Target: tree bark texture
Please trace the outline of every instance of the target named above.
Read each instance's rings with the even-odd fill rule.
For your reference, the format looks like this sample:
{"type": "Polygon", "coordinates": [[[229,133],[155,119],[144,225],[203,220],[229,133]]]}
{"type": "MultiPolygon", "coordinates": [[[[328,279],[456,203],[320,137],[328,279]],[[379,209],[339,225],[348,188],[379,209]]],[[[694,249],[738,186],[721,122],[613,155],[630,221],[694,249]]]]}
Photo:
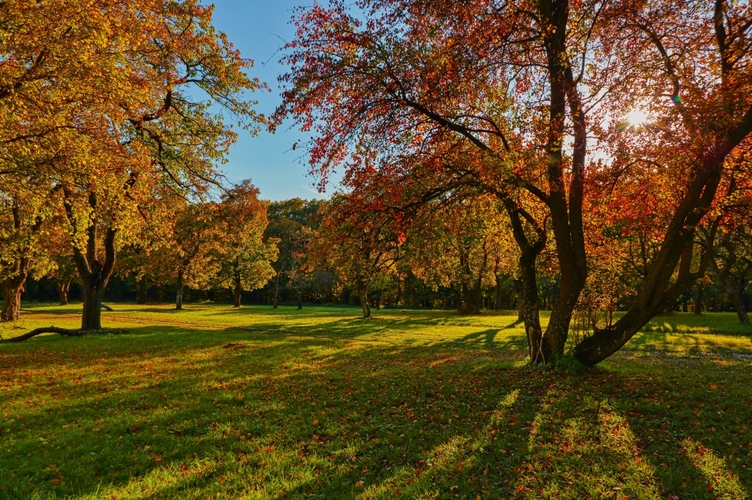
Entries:
{"type": "Polygon", "coordinates": [[[23,285],[27,279],[25,275],[2,281],[3,295],[4,301],[0,321],[6,322],[9,321],[16,321],[19,319],[22,294],[24,290],[23,285]]]}

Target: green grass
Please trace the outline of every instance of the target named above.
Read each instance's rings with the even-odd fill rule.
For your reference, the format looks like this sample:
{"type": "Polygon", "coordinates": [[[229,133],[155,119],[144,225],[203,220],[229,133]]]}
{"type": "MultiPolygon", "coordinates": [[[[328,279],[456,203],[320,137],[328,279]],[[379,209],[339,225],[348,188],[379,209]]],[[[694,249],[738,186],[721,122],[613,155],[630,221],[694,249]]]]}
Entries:
{"type": "MultiPolygon", "coordinates": [[[[374,320],[361,321],[355,308],[291,308],[202,306],[190,305],[182,313],[160,306],[119,305],[102,316],[105,326],[128,329],[130,334],[73,338],[42,336],[22,344],[0,344],[0,498],[163,498],[572,498],[667,499],[752,498],[752,329],[738,325],[731,314],[675,315],[657,318],[623,350],[596,368],[578,375],[527,367],[523,331],[511,315],[464,317],[437,311],[376,311],[374,320]]],[[[80,307],[27,306],[18,325],[1,326],[5,338],[42,325],[77,327],[80,307]]]]}

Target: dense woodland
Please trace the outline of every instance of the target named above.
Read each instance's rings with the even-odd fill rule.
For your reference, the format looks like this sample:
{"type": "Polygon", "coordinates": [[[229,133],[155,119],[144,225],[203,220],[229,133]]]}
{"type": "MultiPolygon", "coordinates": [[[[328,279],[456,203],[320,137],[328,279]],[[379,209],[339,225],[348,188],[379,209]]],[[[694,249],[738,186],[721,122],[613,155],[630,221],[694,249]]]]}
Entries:
{"type": "Polygon", "coordinates": [[[270,89],[251,76],[252,66],[211,23],[212,9],[192,0],[109,0],[85,5],[67,0],[28,2],[2,0],[0,4],[0,253],[5,322],[19,319],[21,300],[83,300],[81,331],[102,330],[101,301],[184,302],[201,301],[280,304],[327,303],[360,304],[364,319],[380,306],[456,309],[462,315],[502,309],[517,311],[527,334],[530,361],[545,364],[571,352],[584,365],[596,364],[617,351],[654,316],[673,310],[735,310],[741,322],[748,322],[752,267],[750,217],[752,156],[752,7],[747,2],[611,1],[464,2],[411,0],[361,0],[355,8],[336,0],[295,11],[296,37],[283,48],[282,102],[272,117],[256,113],[250,93],[270,89]],[[342,169],[345,179],[328,201],[266,201],[250,181],[228,186],[219,169],[237,135],[287,123],[313,134],[310,143],[291,146],[304,152],[323,189],[330,171],[342,169]],[[547,327],[541,328],[540,310],[551,310],[547,327]]]}

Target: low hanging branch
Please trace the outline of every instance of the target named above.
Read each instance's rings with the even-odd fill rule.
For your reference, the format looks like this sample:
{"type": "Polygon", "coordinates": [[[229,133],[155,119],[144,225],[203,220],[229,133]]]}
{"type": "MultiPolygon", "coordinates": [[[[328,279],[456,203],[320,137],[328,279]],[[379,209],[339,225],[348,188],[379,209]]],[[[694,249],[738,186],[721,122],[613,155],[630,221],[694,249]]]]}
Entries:
{"type": "Polygon", "coordinates": [[[51,326],[49,327],[43,327],[32,330],[25,334],[16,337],[5,339],[0,339],[0,343],[9,343],[22,342],[30,339],[38,335],[46,333],[56,333],[65,336],[78,337],[87,335],[122,334],[128,332],[124,330],[114,329],[90,330],[74,330],[51,326]]]}

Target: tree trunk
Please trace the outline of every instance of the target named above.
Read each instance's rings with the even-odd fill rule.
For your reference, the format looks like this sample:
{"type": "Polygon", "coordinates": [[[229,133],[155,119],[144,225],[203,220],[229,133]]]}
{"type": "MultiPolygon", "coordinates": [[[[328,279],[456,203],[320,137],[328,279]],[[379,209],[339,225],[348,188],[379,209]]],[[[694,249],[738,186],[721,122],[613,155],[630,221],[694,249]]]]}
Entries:
{"type": "Polygon", "coordinates": [[[363,319],[371,318],[371,312],[367,292],[367,287],[363,286],[358,286],[358,294],[360,302],[361,308],[362,306],[363,319]]]}
{"type": "Polygon", "coordinates": [[[530,248],[519,258],[520,279],[515,281],[519,283],[518,302],[520,306],[519,313],[524,325],[528,344],[530,360],[532,364],[553,362],[552,351],[545,343],[545,337],[542,332],[539,313],[540,301],[537,286],[537,276],[535,263],[538,253],[535,248],[530,248]]]}
{"type": "Polygon", "coordinates": [[[241,304],[242,292],[243,290],[239,278],[236,278],[235,283],[233,290],[233,300],[234,298],[233,307],[236,308],[240,308],[241,304]]]}
{"type": "Polygon", "coordinates": [[[302,310],[302,293],[301,289],[299,285],[296,286],[297,302],[297,310],[302,310]]]}
{"type": "MultiPolygon", "coordinates": [[[[708,262],[707,254],[702,257],[699,271],[691,272],[694,230],[672,232],[670,226],[668,236],[664,241],[661,250],[654,260],[654,264],[634,302],[624,315],[613,325],[596,331],[577,345],[574,351],[575,357],[583,364],[591,366],[605,359],[617,351],[637,333],[651,319],[672,305],[677,298],[699,277],[703,276],[708,262]],[[678,264],[679,271],[676,280],[672,280],[678,264]]],[[[674,220],[674,224],[687,224],[687,220],[695,226],[706,212],[708,207],[703,206],[704,212],[698,209],[691,211],[691,216],[678,223],[674,220]]],[[[714,195],[710,193],[710,199],[706,199],[708,206],[714,195]]],[[[709,194],[705,190],[703,197],[709,194]]],[[[681,212],[675,216],[681,217],[681,212]]]]}
{"type": "Polygon", "coordinates": [[[274,296],[273,307],[274,309],[278,308],[279,289],[280,277],[282,271],[282,267],[280,264],[280,268],[276,275],[275,284],[274,296]]]}
{"type": "Polygon", "coordinates": [[[103,292],[102,287],[98,286],[90,280],[84,280],[83,287],[83,308],[82,325],[81,330],[85,331],[90,330],[101,330],[101,314],[102,298],[103,292]]]}
{"type": "Polygon", "coordinates": [[[502,300],[501,293],[501,285],[502,283],[500,274],[495,274],[496,280],[494,295],[493,308],[496,312],[502,310],[502,306],[501,301],[502,300]]]}
{"type": "Polygon", "coordinates": [[[147,291],[148,287],[147,285],[147,281],[144,276],[139,282],[139,288],[137,294],[137,304],[142,305],[147,303],[147,291]]]}
{"type": "Polygon", "coordinates": [[[521,279],[514,279],[514,284],[517,296],[516,297],[516,305],[518,312],[518,316],[517,321],[524,321],[523,304],[523,300],[522,283],[521,279]]]}
{"type": "Polygon", "coordinates": [[[732,300],[733,305],[738,317],[740,324],[748,324],[750,323],[749,319],[744,303],[742,295],[742,292],[739,288],[741,287],[735,287],[730,291],[726,291],[730,296],[732,300]]]}
{"type": "Polygon", "coordinates": [[[21,297],[24,290],[23,285],[26,281],[26,277],[17,276],[19,277],[3,281],[2,284],[4,299],[2,313],[0,317],[0,321],[18,321],[20,313],[21,297]]]}
{"type": "Polygon", "coordinates": [[[182,310],[183,306],[184,286],[184,273],[182,269],[178,271],[176,282],[176,303],[175,310],[182,310]]]}
{"type": "Polygon", "coordinates": [[[68,295],[70,288],[71,282],[72,280],[70,278],[58,279],[56,285],[58,291],[59,299],[59,303],[63,306],[68,305],[68,295]]]}
{"type": "MultiPolygon", "coordinates": [[[[96,218],[97,198],[96,193],[90,192],[88,198],[89,204],[92,210],[89,225],[86,229],[85,249],[81,249],[78,245],[73,245],[73,257],[82,284],[84,303],[81,330],[101,330],[101,302],[103,293],[114,269],[116,258],[115,238],[118,230],[111,226],[107,228],[103,244],[105,254],[104,263],[98,259],[98,223],[96,218]]],[[[77,223],[70,200],[71,194],[68,189],[63,187],[64,205],[67,218],[75,229],[77,223]]]]}
{"type": "Polygon", "coordinates": [[[520,250],[520,257],[518,262],[519,276],[515,281],[519,314],[517,319],[523,321],[527,339],[531,364],[554,362],[551,348],[546,345],[547,338],[543,335],[539,316],[540,302],[537,287],[536,259],[545,247],[547,235],[545,226],[540,226],[520,207],[508,198],[503,200],[511,223],[513,235],[520,250]],[[523,218],[533,228],[536,234],[536,239],[531,242],[523,225],[523,218]]]}
{"type": "Polygon", "coordinates": [[[695,296],[694,309],[694,314],[698,315],[702,314],[702,306],[703,302],[704,288],[702,284],[697,284],[697,291],[695,296]]]}

